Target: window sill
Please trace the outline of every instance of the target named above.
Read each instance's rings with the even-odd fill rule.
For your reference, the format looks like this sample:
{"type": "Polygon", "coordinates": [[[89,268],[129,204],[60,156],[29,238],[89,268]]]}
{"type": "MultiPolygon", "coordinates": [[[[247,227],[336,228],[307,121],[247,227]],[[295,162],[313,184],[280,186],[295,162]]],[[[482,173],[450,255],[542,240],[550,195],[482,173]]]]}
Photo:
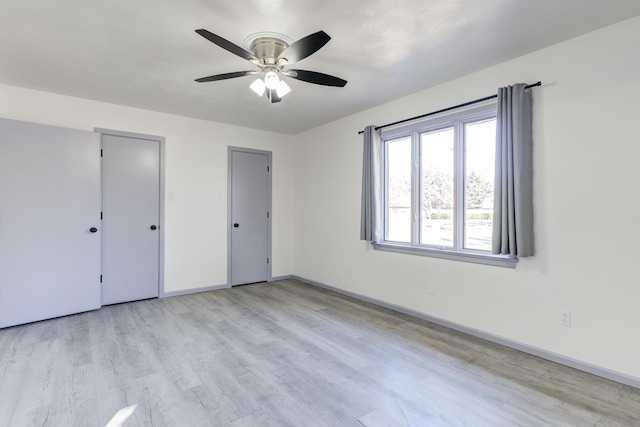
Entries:
{"type": "Polygon", "coordinates": [[[437,258],[472,263],[501,267],[510,268],[515,268],[518,261],[516,258],[510,256],[468,252],[461,252],[413,246],[387,242],[373,243],[374,249],[377,250],[437,258]]]}

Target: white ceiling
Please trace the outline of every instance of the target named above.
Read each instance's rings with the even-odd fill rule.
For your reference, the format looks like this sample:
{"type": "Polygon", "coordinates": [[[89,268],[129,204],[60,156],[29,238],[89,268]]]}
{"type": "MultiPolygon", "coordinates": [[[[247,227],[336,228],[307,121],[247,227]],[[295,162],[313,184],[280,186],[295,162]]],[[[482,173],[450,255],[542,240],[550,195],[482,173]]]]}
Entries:
{"type": "Polygon", "coordinates": [[[294,134],[596,29],[640,14],[640,0],[228,0],[0,0],[0,83],[24,87],[287,134],[294,134]],[[193,79],[214,74],[255,69],[250,63],[220,48],[195,33],[197,28],[204,28],[240,46],[248,35],[260,31],[279,32],[295,40],[322,29],[333,38],[325,47],[292,67],[328,73],[349,81],[344,88],[327,87],[286,79],[293,91],[278,104],[269,104],[248,89],[253,77],[197,84],[193,79]]]}

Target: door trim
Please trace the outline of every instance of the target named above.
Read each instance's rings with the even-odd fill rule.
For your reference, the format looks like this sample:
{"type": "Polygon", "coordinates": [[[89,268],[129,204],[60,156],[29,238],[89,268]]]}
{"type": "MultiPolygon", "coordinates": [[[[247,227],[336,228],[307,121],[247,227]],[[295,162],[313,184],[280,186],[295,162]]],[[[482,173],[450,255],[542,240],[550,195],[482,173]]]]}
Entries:
{"type": "Polygon", "coordinates": [[[241,152],[259,154],[267,156],[269,169],[268,178],[268,210],[269,214],[267,236],[267,240],[268,244],[267,253],[269,260],[267,267],[267,282],[272,281],[272,267],[273,263],[272,250],[272,221],[273,217],[272,202],[272,177],[273,173],[272,158],[272,152],[263,150],[253,149],[235,146],[228,146],[228,166],[227,189],[227,282],[227,287],[231,289],[232,277],[232,226],[231,222],[232,218],[232,177],[233,167],[232,156],[233,152],[241,152]]]}
{"type": "Polygon", "coordinates": [[[158,287],[158,297],[163,299],[167,295],[164,290],[164,256],[165,252],[164,248],[165,236],[164,229],[165,231],[165,137],[159,136],[122,131],[100,128],[94,128],[94,132],[101,134],[101,141],[100,146],[102,150],[102,135],[108,135],[155,141],[159,142],[160,148],[160,163],[159,214],[159,232],[158,287]]]}

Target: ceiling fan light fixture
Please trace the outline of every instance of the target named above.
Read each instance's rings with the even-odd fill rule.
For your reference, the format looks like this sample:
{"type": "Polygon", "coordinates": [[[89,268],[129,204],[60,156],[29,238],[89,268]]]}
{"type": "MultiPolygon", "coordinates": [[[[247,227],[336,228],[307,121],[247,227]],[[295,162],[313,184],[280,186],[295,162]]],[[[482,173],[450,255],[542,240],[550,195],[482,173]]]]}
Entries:
{"type": "Polygon", "coordinates": [[[252,89],[258,96],[262,96],[265,93],[266,87],[265,83],[260,79],[261,78],[257,79],[250,85],[250,89],[252,89]]]}

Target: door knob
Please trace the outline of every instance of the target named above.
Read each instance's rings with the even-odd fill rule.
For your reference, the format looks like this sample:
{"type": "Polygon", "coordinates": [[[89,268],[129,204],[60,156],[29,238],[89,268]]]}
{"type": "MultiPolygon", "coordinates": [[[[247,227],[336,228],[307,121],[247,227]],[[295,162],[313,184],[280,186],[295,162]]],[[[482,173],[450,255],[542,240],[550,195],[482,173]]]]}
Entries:
{"type": "Polygon", "coordinates": [[[233,226],[233,227],[238,228],[239,226],[239,224],[238,223],[234,223],[233,226]]]}
{"type": "Polygon", "coordinates": [[[97,228],[93,227],[92,227],[88,230],[92,233],[96,233],[98,231],[97,228]]]}
{"type": "Polygon", "coordinates": [[[155,225],[151,225],[150,228],[152,230],[156,230],[157,228],[157,226],[155,225]]]}

